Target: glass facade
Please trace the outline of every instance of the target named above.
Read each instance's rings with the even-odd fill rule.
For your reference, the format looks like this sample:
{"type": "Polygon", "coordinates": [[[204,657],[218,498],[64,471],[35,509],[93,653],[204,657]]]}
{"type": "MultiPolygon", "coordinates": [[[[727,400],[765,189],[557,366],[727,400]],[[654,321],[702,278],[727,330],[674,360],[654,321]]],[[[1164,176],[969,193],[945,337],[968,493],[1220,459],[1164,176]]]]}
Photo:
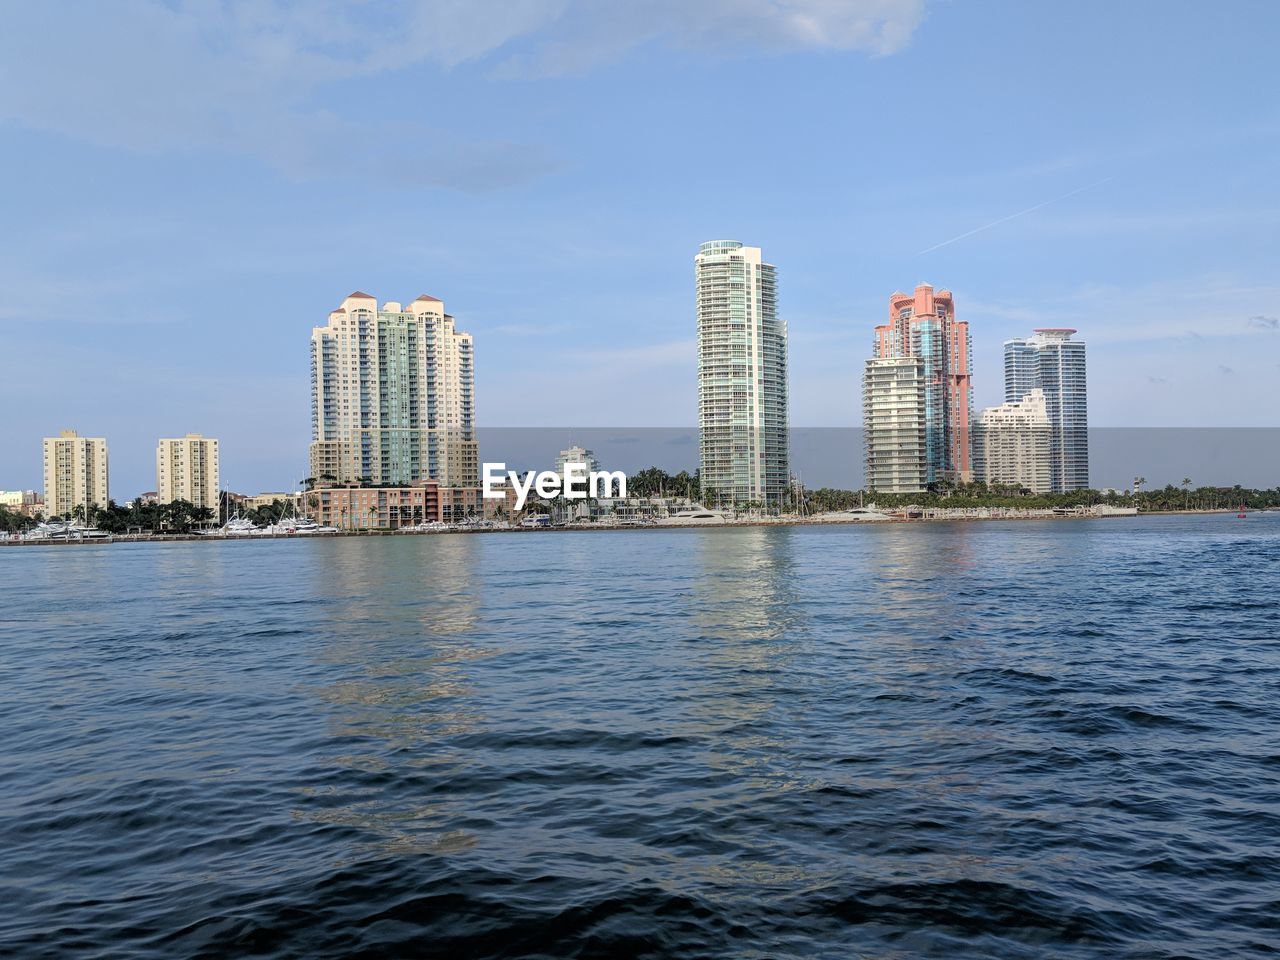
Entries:
{"type": "Polygon", "coordinates": [[[701,484],[707,499],[719,503],[777,504],[788,495],[790,483],[787,390],[787,329],[777,315],[777,279],[775,267],[762,261],[761,250],[732,240],[703,243],[695,260],[698,343],[698,387],[701,484]]]}
{"type": "Polygon", "coordinates": [[[1005,402],[1018,401],[1037,388],[1043,391],[1050,428],[1050,485],[1053,493],[1089,488],[1089,460],[1086,350],[1084,342],[1072,339],[1075,329],[1038,329],[1032,337],[1011,340],[1005,342],[1005,402]]]}

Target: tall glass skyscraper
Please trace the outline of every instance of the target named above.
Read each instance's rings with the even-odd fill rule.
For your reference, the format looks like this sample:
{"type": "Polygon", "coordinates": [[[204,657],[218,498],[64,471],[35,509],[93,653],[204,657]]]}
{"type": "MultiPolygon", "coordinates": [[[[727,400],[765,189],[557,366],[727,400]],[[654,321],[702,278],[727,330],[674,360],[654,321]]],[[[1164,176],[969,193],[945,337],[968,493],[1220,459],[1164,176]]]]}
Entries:
{"type": "Polygon", "coordinates": [[[787,389],[787,327],[777,316],[777,280],[775,266],[762,261],[761,249],[723,240],[703,243],[695,259],[698,338],[698,391],[700,442],[700,479],[705,498],[713,503],[738,502],[780,503],[787,495],[790,484],[787,389]]]}
{"type": "Polygon", "coordinates": [[[1071,339],[1077,331],[1067,328],[1037,329],[1032,337],[1007,340],[1004,345],[1006,403],[1020,400],[1036,389],[1043,390],[1050,427],[1050,486],[1053,493],[1089,488],[1089,466],[1086,355],[1085,342],[1071,339]]]}
{"type": "Polygon", "coordinates": [[[314,328],[311,343],[313,410],[313,440],[310,451],[311,473],[316,480],[361,481],[382,484],[406,484],[431,478],[446,487],[475,486],[479,481],[478,449],[474,431],[472,336],[455,330],[454,318],[445,313],[442,300],[424,294],[406,306],[388,301],[380,310],[374,297],[356,291],[329,315],[328,325],[314,328]]]}
{"type": "MultiPolygon", "coordinates": [[[[972,403],[971,343],[968,322],[956,320],[953,297],[948,290],[935,291],[930,284],[920,284],[911,295],[896,291],[889,299],[889,322],[875,327],[874,359],[911,358],[919,359],[919,376],[922,381],[921,408],[918,415],[923,427],[925,484],[941,480],[966,481],[972,479],[970,427],[972,403]]],[[[870,380],[864,380],[864,427],[868,432],[868,479],[876,474],[869,456],[873,447],[884,451],[883,439],[871,435],[877,424],[870,414],[876,401],[875,391],[869,389],[870,380]]]]}

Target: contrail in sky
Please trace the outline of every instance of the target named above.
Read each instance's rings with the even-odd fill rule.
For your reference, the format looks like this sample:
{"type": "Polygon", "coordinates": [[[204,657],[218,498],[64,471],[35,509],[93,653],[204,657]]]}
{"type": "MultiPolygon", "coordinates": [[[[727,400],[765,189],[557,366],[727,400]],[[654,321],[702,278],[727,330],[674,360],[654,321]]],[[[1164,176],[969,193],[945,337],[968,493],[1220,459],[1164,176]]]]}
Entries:
{"type": "Polygon", "coordinates": [[[1112,176],[1081,187],[1055,198],[1050,199],[983,225],[937,244],[919,252],[917,256],[931,252],[1003,223],[1063,200],[1112,180],[1112,176]]]}

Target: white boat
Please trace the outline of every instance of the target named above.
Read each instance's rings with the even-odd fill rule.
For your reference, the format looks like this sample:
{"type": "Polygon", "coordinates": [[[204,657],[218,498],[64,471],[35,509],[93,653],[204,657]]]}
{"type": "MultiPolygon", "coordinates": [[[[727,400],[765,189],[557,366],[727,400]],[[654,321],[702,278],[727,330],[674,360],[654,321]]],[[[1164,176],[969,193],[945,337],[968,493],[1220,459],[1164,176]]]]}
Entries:
{"type": "Polygon", "coordinates": [[[887,521],[893,519],[888,515],[878,510],[873,506],[868,507],[857,507],[841,511],[835,511],[819,515],[816,519],[826,522],[860,522],[887,521]]]}
{"type": "Polygon", "coordinates": [[[320,525],[315,519],[307,517],[295,518],[286,517],[267,528],[270,533],[288,535],[313,535],[338,533],[338,528],[320,525]]]}
{"type": "Polygon", "coordinates": [[[405,533],[431,533],[444,532],[450,529],[449,525],[441,521],[425,521],[412,525],[399,527],[398,532],[405,533]]]}
{"type": "Polygon", "coordinates": [[[1139,512],[1136,506],[1130,507],[1107,504],[1098,504],[1089,509],[1094,516],[1104,517],[1109,516],[1136,516],[1139,512]]]}
{"type": "Polygon", "coordinates": [[[528,529],[531,528],[545,528],[551,526],[551,519],[549,515],[543,514],[532,514],[522,518],[519,523],[519,527],[528,529]]]}
{"type": "Polygon", "coordinates": [[[105,540],[111,538],[111,534],[96,528],[87,527],[75,521],[46,521],[38,524],[22,535],[23,540],[105,540]]]}
{"type": "Polygon", "coordinates": [[[723,524],[728,522],[728,518],[721,512],[700,507],[686,509],[657,520],[656,524],[660,526],[723,524]]]}
{"type": "Polygon", "coordinates": [[[205,535],[216,536],[239,536],[262,535],[267,531],[258,527],[249,519],[242,517],[232,517],[222,527],[207,531],[205,535]]]}

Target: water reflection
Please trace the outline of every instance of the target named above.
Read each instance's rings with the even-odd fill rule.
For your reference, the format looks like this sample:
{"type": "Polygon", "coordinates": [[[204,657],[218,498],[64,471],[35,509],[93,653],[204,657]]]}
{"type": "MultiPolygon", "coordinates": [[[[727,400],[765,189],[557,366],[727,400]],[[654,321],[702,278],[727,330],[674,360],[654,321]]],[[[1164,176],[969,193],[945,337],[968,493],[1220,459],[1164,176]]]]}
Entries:
{"type": "Polygon", "coordinates": [[[764,665],[775,651],[757,642],[793,639],[803,622],[803,611],[797,607],[793,539],[797,532],[790,528],[749,527],[730,531],[710,530],[697,532],[695,579],[689,610],[692,620],[706,639],[744,642],[716,644],[715,649],[729,657],[764,665]]]}
{"type": "Polygon", "coordinates": [[[715,885],[742,882],[789,885],[814,879],[810,867],[771,857],[771,845],[760,838],[754,811],[808,788],[808,779],[778,760],[796,749],[787,725],[779,715],[797,710],[797,693],[807,684],[800,661],[808,652],[809,631],[804,605],[799,602],[799,575],[793,546],[798,532],[790,528],[752,528],[699,531],[693,568],[694,584],[686,612],[698,644],[695,652],[697,681],[685,698],[693,721],[687,732],[707,742],[699,757],[705,768],[701,777],[708,786],[687,801],[698,817],[719,824],[714,834],[715,843],[754,852],[750,855],[707,858],[691,872],[700,882],[715,885]]]}
{"type": "Polygon", "coordinates": [[[355,749],[319,758],[321,763],[343,773],[325,778],[338,785],[298,790],[309,802],[294,811],[295,817],[323,823],[356,826],[378,838],[363,852],[385,856],[411,849],[427,853],[465,850],[474,839],[448,826],[461,815],[450,802],[404,803],[415,791],[405,785],[421,776],[456,772],[468,766],[468,758],[449,745],[453,738],[472,732],[484,721],[475,699],[470,665],[494,655],[492,649],[474,641],[485,578],[476,561],[481,548],[475,537],[356,538],[335,543],[311,569],[313,595],[325,605],[316,657],[326,682],[307,688],[327,709],[329,741],[351,745],[355,749]]]}

